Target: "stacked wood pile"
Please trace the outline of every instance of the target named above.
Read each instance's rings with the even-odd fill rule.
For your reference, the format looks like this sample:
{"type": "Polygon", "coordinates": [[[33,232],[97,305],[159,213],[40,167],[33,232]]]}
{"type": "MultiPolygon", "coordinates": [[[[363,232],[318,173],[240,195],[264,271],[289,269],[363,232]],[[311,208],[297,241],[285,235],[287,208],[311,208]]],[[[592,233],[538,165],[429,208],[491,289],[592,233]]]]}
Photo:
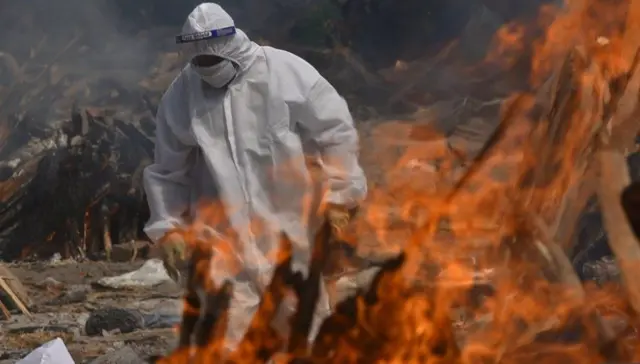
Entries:
{"type": "Polygon", "coordinates": [[[5,259],[17,259],[29,256],[45,257],[60,251],[66,257],[83,258],[87,256],[95,258],[100,251],[110,249],[112,239],[125,242],[142,238],[142,225],[148,218],[141,179],[143,168],[152,160],[153,143],[145,133],[134,125],[116,118],[104,117],[95,117],[88,112],[75,109],[70,119],[60,124],[50,137],[40,142],[51,147],[24,158],[25,163],[20,163],[14,168],[5,165],[7,176],[1,187],[4,192],[0,217],[0,251],[5,259]]]}

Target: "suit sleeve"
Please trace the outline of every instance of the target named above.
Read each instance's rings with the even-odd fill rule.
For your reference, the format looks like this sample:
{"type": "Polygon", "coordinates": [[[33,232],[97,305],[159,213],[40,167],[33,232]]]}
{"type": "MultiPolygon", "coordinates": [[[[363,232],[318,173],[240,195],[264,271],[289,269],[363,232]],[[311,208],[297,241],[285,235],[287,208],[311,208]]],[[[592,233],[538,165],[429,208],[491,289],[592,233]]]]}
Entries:
{"type": "Polygon", "coordinates": [[[167,232],[184,224],[184,215],[188,211],[190,202],[190,172],[193,165],[194,147],[183,143],[172,128],[180,121],[175,119],[182,116],[171,104],[170,100],[163,100],[159,107],[156,119],[156,139],[154,157],[154,162],[145,169],[143,176],[145,190],[150,210],[150,219],[145,227],[145,232],[154,243],[160,240],[167,232]]]}
{"type": "Polygon", "coordinates": [[[355,207],[367,196],[367,183],[366,178],[358,160],[359,148],[359,139],[357,131],[354,126],[353,120],[346,102],[326,79],[320,77],[311,88],[305,102],[300,123],[305,132],[317,145],[321,154],[322,166],[327,179],[327,190],[324,198],[324,202],[344,205],[350,208],[355,207]]]}

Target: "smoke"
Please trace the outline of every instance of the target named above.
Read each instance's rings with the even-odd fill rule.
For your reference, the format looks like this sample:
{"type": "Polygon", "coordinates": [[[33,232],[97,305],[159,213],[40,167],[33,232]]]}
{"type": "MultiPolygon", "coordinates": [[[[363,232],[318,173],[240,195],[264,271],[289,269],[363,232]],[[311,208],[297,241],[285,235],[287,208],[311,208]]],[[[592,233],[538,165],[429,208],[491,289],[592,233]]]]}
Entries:
{"type": "MultiPolygon", "coordinates": [[[[83,68],[87,70],[102,68],[106,64],[118,67],[134,60],[134,64],[145,58],[145,50],[144,42],[122,28],[122,21],[117,16],[114,6],[105,0],[90,1],[70,0],[51,2],[38,0],[20,2],[3,2],[3,12],[1,16],[2,30],[0,37],[0,49],[13,55],[21,66],[27,63],[35,63],[44,67],[43,62],[57,61],[56,57],[74,38],[80,37],[68,50],[72,52],[84,46],[91,57],[83,57],[83,68]]],[[[57,58],[72,61],[80,56],[72,54],[59,54],[57,58]]]]}
{"type": "MultiPolygon", "coordinates": [[[[45,62],[48,56],[52,57],[78,34],[83,38],[79,41],[87,51],[74,66],[88,72],[102,70],[106,68],[145,69],[159,48],[171,49],[173,33],[177,32],[185,17],[199,1],[191,0],[142,0],[136,1],[114,0],[61,0],[57,1],[35,0],[14,1],[0,0],[3,10],[0,16],[0,50],[12,54],[20,65],[33,57],[45,62]],[[46,43],[35,57],[33,53],[42,41],[46,43]]],[[[323,7],[333,6],[338,14],[341,10],[346,24],[358,48],[362,49],[368,59],[387,61],[388,57],[415,56],[430,44],[456,36],[470,16],[469,12],[479,1],[405,1],[400,3],[393,1],[352,1],[264,0],[221,0],[220,4],[228,10],[242,28],[255,37],[268,38],[292,36],[296,34],[279,34],[273,30],[297,17],[303,19],[305,14],[323,7]]],[[[483,2],[501,13],[514,13],[512,9],[505,9],[504,1],[488,0],[483,2]]],[[[539,3],[535,0],[524,3],[539,3]]]]}
{"type": "MultiPolygon", "coordinates": [[[[175,48],[173,35],[177,33],[189,12],[201,1],[193,0],[141,0],[137,1],[115,0],[61,0],[57,1],[35,0],[14,1],[0,0],[1,11],[0,16],[0,51],[11,53],[20,64],[32,58],[35,51],[54,55],[78,34],[82,37],[79,42],[88,52],[83,53],[81,68],[88,70],[98,70],[108,67],[116,68],[121,67],[130,68],[146,64],[151,56],[157,56],[157,50],[175,48]]],[[[278,20],[272,16],[285,9],[294,9],[304,11],[306,1],[301,6],[300,1],[284,1],[223,1],[218,2],[233,16],[241,27],[251,32],[267,31],[278,20]]],[[[73,58],[66,55],[65,59],[73,58]]]]}
{"type": "MultiPolygon", "coordinates": [[[[160,52],[175,50],[174,36],[188,13],[198,1],[170,0],[155,1],[145,0],[135,1],[112,0],[62,0],[58,1],[34,0],[16,1],[0,0],[0,51],[14,59],[23,75],[25,85],[33,81],[43,71],[57,67],[58,73],[76,77],[95,77],[102,73],[105,78],[122,79],[131,83],[148,73],[150,68],[157,59],[160,52]]],[[[0,68],[0,85],[11,85],[16,77],[4,63],[0,68]]]]}
{"type": "MultiPolygon", "coordinates": [[[[173,38],[188,13],[200,1],[194,0],[142,0],[136,1],[114,0],[61,0],[57,1],[35,0],[14,1],[0,0],[3,10],[0,16],[0,51],[11,53],[20,64],[33,57],[33,50],[44,40],[46,44],[40,52],[56,54],[78,33],[82,36],[80,43],[89,48],[77,66],[88,72],[101,70],[105,67],[131,69],[146,67],[159,48],[171,49],[173,38]]],[[[345,25],[356,44],[372,62],[390,57],[415,56],[430,44],[455,37],[468,19],[470,10],[475,9],[478,1],[407,1],[399,2],[382,0],[372,1],[244,0],[221,0],[220,4],[231,13],[240,27],[256,38],[279,41],[284,37],[296,35],[278,33],[277,29],[297,18],[304,22],[309,21],[304,15],[324,7],[333,7],[337,15],[342,12],[345,25]]],[[[492,8],[502,10],[504,6],[495,5],[498,0],[486,0],[492,8]]]]}
{"type": "MultiPolygon", "coordinates": [[[[115,82],[123,90],[135,90],[140,80],[148,75],[163,53],[177,51],[174,39],[187,15],[201,1],[195,0],[60,0],[56,1],[36,0],[0,0],[0,51],[11,57],[0,56],[0,113],[6,113],[7,101],[10,106],[22,102],[6,99],[8,88],[19,82],[24,89],[38,89],[40,78],[50,77],[54,82],[62,77],[72,83],[83,78],[90,78],[94,84],[89,96],[85,92],[73,96],[80,102],[110,88],[115,82]],[[98,78],[108,80],[109,86],[95,86],[98,78]],[[13,58],[15,67],[7,60],[13,58]]],[[[475,27],[470,34],[463,34],[470,21],[484,6],[497,15],[484,33],[491,33],[505,20],[522,13],[523,5],[514,6],[511,0],[406,0],[401,2],[389,0],[220,0],[220,4],[233,16],[237,24],[255,40],[264,40],[277,47],[287,48],[292,46],[330,48],[338,41],[352,49],[371,71],[392,67],[396,60],[410,61],[431,53],[451,40],[461,38],[473,48],[483,48],[492,34],[477,34],[475,27]],[[326,29],[326,23],[338,24],[332,29],[326,29]]],[[[542,0],[529,0],[526,13],[536,14],[528,8],[536,8],[542,0]]],[[[330,61],[309,59],[323,73],[322,64],[330,61]]]]}
{"type": "Polygon", "coordinates": [[[151,73],[161,54],[175,50],[174,35],[195,2],[171,0],[156,1],[144,0],[132,2],[120,0],[62,0],[58,1],[34,0],[16,1],[0,0],[0,118],[0,122],[5,123],[6,117],[46,124],[67,117],[73,103],[78,103],[80,107],[99,106],[111,102],[111,109],[131,109],[140,104],[145,91],[139,84],[151,73]],[[109,96],[120,94],[120,99],[109,96]]]}

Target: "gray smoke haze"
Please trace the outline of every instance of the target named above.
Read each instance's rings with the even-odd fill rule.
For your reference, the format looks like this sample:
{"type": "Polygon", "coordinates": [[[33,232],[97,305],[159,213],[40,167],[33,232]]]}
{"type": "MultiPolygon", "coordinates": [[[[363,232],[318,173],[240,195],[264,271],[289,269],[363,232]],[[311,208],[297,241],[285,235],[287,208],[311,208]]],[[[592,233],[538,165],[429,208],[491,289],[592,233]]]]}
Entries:
{"type": "Polygon", "coordinates": [[[0,20],[2,31],[0,35],[0,50],[11,53],[21,67],[26,63],[30,69],[24,70],[32,76],[39,67],[46,66],[43,62],[62,62],[58,66],[63,67],[79,74],[92,71],[126,69],[137,70],[143,68],[149,60],[150,49],[157,38],[143,36],[141,27],[136,27],[135,20],[143,19],[142,14],[131,14],[123,17],[123,9],[117,2],[104,0],[88,1],[77,0],[51,1],[32,0],[21,2],[5,2],[0,20]]]}
{"type": "MultiPolygon", "coordinates": [[[[144,69],[160,49],[172,49],[173,37],[191,9],[201,1],[191,0],[142,0],[136,1],[114,0],[26,0],[20,1],[0,0],[1,11],[0,18],[0,51],[11,53],[20,65],[32,58],[37,63],[50,59],[63,50],[76,35],[80,37],[71,49],[77,49],[78,44],[84,46],[82,56],[64,55],[57,56],[77,72],[87,72],[108,69],[144,69]]],[[[334,17],[342,17],[355,25],[348,31],[355,41],[365,44],[360,48],[385,47],[390,49],[365,50],[366,57],[383,59],[391,53],[402,53],[404,47],[425,48],[425,42],[431,43],[455,35],[470,16],[469,11],[476,8],[479,0],[425,1],[407,1],[399,2],[387,0],[367,1],[307,0],[221,0],[220,4],[232,14],[239,26],[254,37],[277,42],[297,34],[282,34],[283,30],[300,28],[300,24],[293,24],[297,18],[299,23],[316,21],[311,12],[334,13],[334,17]],[[418,47],[407,43],[420,42],[418,47]],[[292,22],[289,28],[282,23],[292,22]]],[[[496,3],[506,1],[486,0],[494,8],[502,10],[496,3]]],[[[306,33],[308,28],[290,33],[306,33]]],[[[538,3],[533,0],[525,3],[538,3]]]]}
{"type": "MultiPolygon", "coordinates": [[[[159,52],[175,50],[174,37],[187,15],[200,1],[186,0],[145,0],[135,1],[113,0],[60,0],[56,1],[38,0],[26,0],[22,1],[0,0],[0,51],[5,54],[0,61],[5,62],[0,71],[0,85],[9,85],[13,82],[12,77],[13,59],[29,81],[47,67],[56,66],[78,75],[90,75],[95,72],[140,72],[147,72],[151,63],[157,59],[159,52]]],[[[250,33],[259,33],[263,36],[269,36],[269,22],[274,23],[308,6],[309,0],[283,2],[286,6],[277,1],[219,1],[236,19],[238,23],[250,33]]]]}
{"type": "Polygon", "coordinates": [[[17,119],[24,119],[24,113],[32,114],[31,120],[42,122],[59,119],[68,113],[74,101],[81,106],[102,106],[106,101],[112,104],[112,109],[132,109],[136,104],[140,104],[144,90],[139,86],[140,82],[152,72],[161,55],[176,49],[173,38],[185,16],[196,2],[163,0],[155,2],[147,0],[131,2],[119,0],[61,0],[57,1],[35,0],[20,1],[0,0],[0,89],[0,120],[15,114],[17,119]]]}
{"type": "MultiPolygon", "coordinates": [[[[23,94],[30,89],[37,90],[63,79],[67,87],[59,94],[46,97],[82,100],[96,98],[96,93],[107,91],[116,83],[121,90],[134,90],[142,79],[150,73],[163,54],[179,50],[173,41],[186,16],[201,1],[193,0],[26,0],[20,1],[0,0],[0,114],[11,112],[24,100],[11,99],[12,86],[19,83],[23,94]],[[84,78],[92,85],[88,92],[83,85],[73,86],[84,78]],[[108,86],[100,86],[105,79],[108,86]]],[[[465,41],[475,47],[483,47],[491,32],[505,21],[521,13],[534,14],[541,0],[528,0],[515,7],[513,0],[267,0],[221,0],[220,4],[235,18],[237,24],[255,40],[301,52],[305,49],[331,49],[337,41],[351,48],[363,63],[374,71],[393,66],[397,59],[408,61],[419,58],[458,37],[473,17],[487,8],[494,13],[495,22],[486,27],[488,34],[467,34],[465,41]],[[327,19],[335,20],[335,29],[326,30],[327,19]]],[[[333,61],[316,57],[312,51],[301,55],[320,69],[333,61]]],[[[44,105],[55,100],[27,100],[44,105]]]]}
{"type": "MultiPolygon", "coordinates": [[[[173,46],[173,37],[191,9],[201,1],[159,0],[155,1],[145,0],[135,1],[113,0],[60,0],[56,1],[36,0],[13,1],[1,0],[0,4],[2,11],[0,15],[0,50],[11,53],[19,61],[26,60],[40,42],[44,42],[41,50],[54,53],[60,50],[78,33],[81,37],[80,43],[87,46],[100,55],[88,53],[91,59],[84,66],[85,68],[100,67],[107,65],[123,65],[127,67],[146,61],[150,50],[157,50],[158,46],[173,46]]],[[[219,1],[236,19],[236,21],[249,31],[264,29],[268,32],[268,22],[278,20],[273,17],[274,13],[304,8],[310,1],[283,1],[287,5],[282,7],[279,1],[219,1]]]]}

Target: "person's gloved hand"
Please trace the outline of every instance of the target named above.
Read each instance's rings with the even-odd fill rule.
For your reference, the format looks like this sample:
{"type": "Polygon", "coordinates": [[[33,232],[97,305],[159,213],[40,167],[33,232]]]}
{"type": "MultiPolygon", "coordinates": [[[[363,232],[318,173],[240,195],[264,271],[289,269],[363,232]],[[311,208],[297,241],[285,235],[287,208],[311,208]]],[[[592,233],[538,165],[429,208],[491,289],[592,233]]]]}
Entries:
{"type": "Polygon", "coordinates": [[[344,231],[344,230],[349,224],[353,215],[354,215],[355,209],[349,209],[343,205],[329,204],[326,210],[326,217],[334,232],[334,233],[338,234],[344,231]]]}
{"type": "Polygon", "coordinates": [[[174,281],[178,282],[180,278],[180,273],[177,265],[185,260],[187,255],[187,245],[185,240],[181,234],[175,233],[168,233],[160,242],[160,249],[164,266],[168,274],[174,281]]]}

